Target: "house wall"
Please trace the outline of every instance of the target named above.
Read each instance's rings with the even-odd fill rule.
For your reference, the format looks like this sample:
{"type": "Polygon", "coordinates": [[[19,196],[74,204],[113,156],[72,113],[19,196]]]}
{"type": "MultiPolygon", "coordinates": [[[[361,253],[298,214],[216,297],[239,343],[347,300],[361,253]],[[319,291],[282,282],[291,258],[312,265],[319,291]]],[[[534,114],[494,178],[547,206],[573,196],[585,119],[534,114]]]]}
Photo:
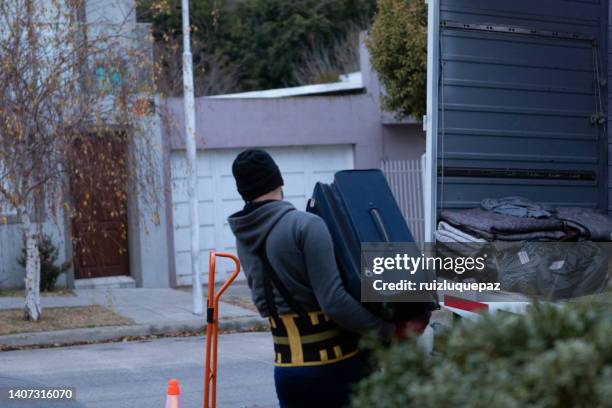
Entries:
{"type": "Polygon", "coordinates": [[[85,18],[87,22],[91,22],[107,24],[132,24],[136,23],[136,14],[135,10],[136,4],[135,0],[87,0],[85,4],[85,18]]]}
{"type": "MultiPolygon", "coordinates": [[[[355,165],[359,168],[378,168],[384,156],[397,159],[418,156],[424,152],[422,132],[420,125],[404,125],[386,129],[381,125],[379,113],[369,94],[364,95],[326,96],[264,100],[254,99],[199,99],[197,105],[198,148],[212,149],[257,146],[263,147],[284,146],[353,144],[355,148],[355,165]]],[[[167,102],[167,106],[176,124],[171,135],[172,150],[184,149],[183,117],[182,106],[182,99],[172,99],[167,102]]]]}
{"type": "Polygon", "coordinates": [[[21,235],[21,224],[8,224],[0,226],[0,288],[19,287],[23,287],[24,269],[16,263],[17,258],[20,254],[23,246],[22,242],[19,238],[21,235]]]}
{"type": "MultiPolygon", "coordinates": [[[[23,239],[22,224],[18,222],[14,218],[10,217],[8,222],[4,224],[0,224],[0,289],[24,288],[25,270],[22,266],[18,264],[17,259],[21,256],[23,247],[23,239]]],[[[50,236],[54,244],[58,249],[58,257],[57,264],[61,264],[70,258],[66,256],[66,245],[65,232],[63,224],[64,214],[59,210],[56,220],[49,220],[37,224],[42,230],[44,234],[50,236]]],[[[69,280],[69,273],[64,273],[57,279],[56,287],[66,287],[69,280]]]]}
{"type": "MultiPolygon", "coordinates": [[[[160,205],[155,214],[150,213],[142,201],[142,197],[132,188],[129,198],[128,228],[131,276],[135,279],[137,286],[148,287],[169,287],[168,259],[167,255],[168,241],[165,200],[164,157],[163,143],[158,118],[155,114],[141,127],[152,134],[153,145],[159,158],[160,166],[156,175],[160,197],[160,205]]],[[[13,288],[23,288],[25,271],[17,262],[23,247],[21,224],[13,217],[8,217],[8,222],[0,225],[0,289],[13,288]]],[[[90,0],[86,2],[83,18],[87,23],[98,23],[123,26],[127,29],[133,29],[135,21],[134,0],[90,0]]],[[[72,250],[70,220],[60,211],[56,220],[48,220],[40,224],[44,232],[52,237],[53,241],[59,248],[58,264],[72,258],[72,250]]],[[[58,287],[73,286],[74,276],[72,269],[58,278],[58,287]]],[[[5,215],[0,210],[0,216],[5,215]]]]}
{"type": "MultiPolygon", "coordinates": [[[[147,179],[152,181],[146,188],[151,188],[157,195],[158,205],[151,206],[150,200],[145,200],[145,193],[131,189],[131,194],[128,198],[128,232],[130,259],[130,275],[135,279],[137,287],[170,287],[168,249],[169,245],[167,232],[168,224],[165,189],[167,184],[164,166],[164,161],[170,159],[165,155],[158,115],[153,115],[140,127],[151,133],[147,138],[149,145],[144,148],[154,148],[153,156],[157,165],[154,169],[148,163],[140,167],[138,173],[147,172],[147,179]]],[[[145,140],[138,137],[134,140],[145,140]]]]}

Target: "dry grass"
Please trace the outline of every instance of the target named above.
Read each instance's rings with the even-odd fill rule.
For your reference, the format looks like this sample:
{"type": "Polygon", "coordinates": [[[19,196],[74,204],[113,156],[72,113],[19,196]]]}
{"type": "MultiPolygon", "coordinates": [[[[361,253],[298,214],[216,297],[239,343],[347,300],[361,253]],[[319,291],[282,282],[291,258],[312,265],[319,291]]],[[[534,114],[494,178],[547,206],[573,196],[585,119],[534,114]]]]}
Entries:
{"type": "Polygon", "coordinates": [[[256,307],[250,299],[247,299],[236,296],[225,296],[227,297],[222,297],[222,302],[243,308],[249,310],[256,312],[258,312],[257,308],[256,307]]]}
{"type": "Polygon", "coordinates": [[[97,305],[91,306],[75,307],[47,308],[43,309],[41,321],[36,322],[28,321],[23,318],[23,309],[0,310],[0,335],[33,332],[47,331],[104,326],[108,326],[129,325],[135,323],[130,319],[125,318],[108,309],[97,305]]]}

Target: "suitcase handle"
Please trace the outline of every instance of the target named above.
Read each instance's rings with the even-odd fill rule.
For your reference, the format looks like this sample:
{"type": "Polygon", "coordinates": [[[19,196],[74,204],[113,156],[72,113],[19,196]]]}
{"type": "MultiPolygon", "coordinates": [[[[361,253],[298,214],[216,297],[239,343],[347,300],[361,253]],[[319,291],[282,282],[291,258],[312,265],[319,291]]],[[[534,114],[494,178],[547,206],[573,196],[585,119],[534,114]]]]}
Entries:
{"type": "Polygon", "coordinates": [[[382,221],[382,217],[380,215],[379,211],[375,208],[371,208],[369,211],[370,215],[371,215],[378,230],[381,235],[384,242],[388,243],[390,242],[390,238],[388,233],[382,221]]]}

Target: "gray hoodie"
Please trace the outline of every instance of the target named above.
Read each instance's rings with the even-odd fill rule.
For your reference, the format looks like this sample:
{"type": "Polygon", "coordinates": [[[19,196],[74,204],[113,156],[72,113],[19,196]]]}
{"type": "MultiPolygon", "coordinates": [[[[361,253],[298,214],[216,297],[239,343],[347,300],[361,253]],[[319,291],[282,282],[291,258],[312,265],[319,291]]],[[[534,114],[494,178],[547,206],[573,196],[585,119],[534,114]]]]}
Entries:
{"type": "MultiPolygon", "coordinates": [[[[270,264],[288,290],[299,304],[307,311],[322,310],[343,328],[359,333],[364,333],[372,330],[376,331],[384,338],[388,338],[394,326],[373,315],[345,290],[336,263],[332,240],[324,221],[314,214],[296,210],[288,201],[271,201],[247,213],[239,212],[229,217],[229,225],[237,240],[237,251],[251,291],[253,301],[263,317],[270,316],[266,303],[262,277],[262,265],[255,251],[260,245],[266,233],[274,226],[268,237],[266,244],[266,249],[270,264]],[[281,215],[283,218],[274,225],[281,215]]],[[[279,314],[294,313],[284,301],[278,291],[274,287],[274,303],[279,314]]]]}

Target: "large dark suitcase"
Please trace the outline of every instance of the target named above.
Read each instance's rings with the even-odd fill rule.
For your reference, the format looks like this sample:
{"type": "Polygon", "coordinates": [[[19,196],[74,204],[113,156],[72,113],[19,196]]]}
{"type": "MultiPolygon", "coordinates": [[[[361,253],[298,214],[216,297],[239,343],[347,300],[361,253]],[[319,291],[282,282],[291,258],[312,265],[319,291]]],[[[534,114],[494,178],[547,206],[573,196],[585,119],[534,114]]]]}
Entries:
{"type": "MultiPolygon", "coordinates": [[[[332,184],[316,183],[312,197],[307,204],[307,211],[318,215],[325,221],[333,240],[339,269],[348,292],[357,299],[361,299],[361,243],[391,242],[396,243],[413,243],[414,239],[397,204],[384,176],[380,170],[347,170],[336,173],[332,184]]],[[[376,303],[364,303],[365,307],[386,320],[398,322],[421,316],[425,313],[437,308],[437,302],[376,303]]]]}

